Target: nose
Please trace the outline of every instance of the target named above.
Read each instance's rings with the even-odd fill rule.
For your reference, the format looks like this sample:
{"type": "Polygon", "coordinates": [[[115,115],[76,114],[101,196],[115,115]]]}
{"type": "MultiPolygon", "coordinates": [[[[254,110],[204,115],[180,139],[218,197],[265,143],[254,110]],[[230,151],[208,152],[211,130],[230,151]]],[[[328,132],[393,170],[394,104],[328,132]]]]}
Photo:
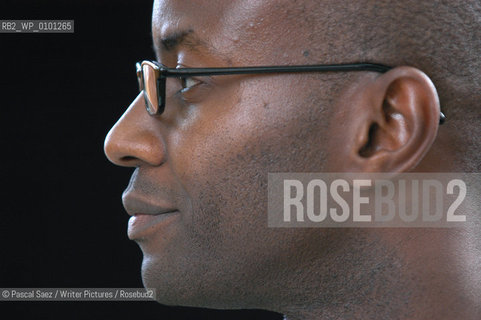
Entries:
{"type": "Polygon", "coordinates": [[[126,111],[109,132],[106,137],[104,144],[104,151],[108,159],[115,164],[120,166],[135,167],[144,165],[159,166],[165,161],[165,149],[159,126],[161,121],[149,115],[145,108],[145,101],[140,93],[126,111]]]}

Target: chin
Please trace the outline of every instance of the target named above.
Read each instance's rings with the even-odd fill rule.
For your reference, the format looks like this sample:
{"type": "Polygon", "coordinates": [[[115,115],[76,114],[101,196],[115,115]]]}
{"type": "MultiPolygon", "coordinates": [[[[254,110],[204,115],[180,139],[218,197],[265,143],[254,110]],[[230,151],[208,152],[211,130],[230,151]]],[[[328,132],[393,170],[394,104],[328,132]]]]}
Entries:
{"type": "Polygon", "coordinates": [[[143,284],[145,288],[154,289],[156,297],[155,296],[156,301],[164,305],[179,306],[186,306],[190,304],[193,299],[191,289],[186,287],[181,278],[176,275],[174,269],[178,269],[174,267],[167,268],[155,258],[144,254],[141,272],[143,284]]]}
{"type": "Polygon", "coordinates": [[[204,286],[200,283],[199,279],[192,279],[193,277],[189,276],[189,272],[183,268],[174,265],[168,266],[165,265],[165,260],[144,255],[142,266],[142,279],[144,287],[154,289],[156,294],[156,301],[163,305],[193,307],[205,307],[216,308],[209,303],[210,300],[204,290],[204,286]]]}
{"type": "Polygon", "coordinates": [[[241,298],[243,297],[252,297],[246,290],[241,290],[235,280],[230,282],[224,280],[230,277],[221,271],[209,276],[204,272],[201,274],[192,270],[200,270],[191,264],[189,268],[185,269],[178,266],[166,266],[164,259],[144,255],[142,266],[142,280],[145,288],[155,289],[156,301],[163,305],[176,306],[208,308],[215,309],[236,309],[251,308],[252,304],[241,298]]]}

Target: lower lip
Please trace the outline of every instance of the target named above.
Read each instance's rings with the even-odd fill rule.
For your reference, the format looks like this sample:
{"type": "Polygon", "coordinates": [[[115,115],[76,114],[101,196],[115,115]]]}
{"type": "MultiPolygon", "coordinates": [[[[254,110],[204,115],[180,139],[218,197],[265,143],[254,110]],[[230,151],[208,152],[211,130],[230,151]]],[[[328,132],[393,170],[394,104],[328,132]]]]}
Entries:
{"type": "Polygon", "coordinates": [[[159,231],[159,229],[164,227],[172,222],[179,212],[178,210],[170,212],[155,215],[147,214],[137,214],[133,216],[129,219],[128,226],[128,235],[129,239],[133,240],[137,240],[145,238],[149,235],[155,232],[159,231]]]}

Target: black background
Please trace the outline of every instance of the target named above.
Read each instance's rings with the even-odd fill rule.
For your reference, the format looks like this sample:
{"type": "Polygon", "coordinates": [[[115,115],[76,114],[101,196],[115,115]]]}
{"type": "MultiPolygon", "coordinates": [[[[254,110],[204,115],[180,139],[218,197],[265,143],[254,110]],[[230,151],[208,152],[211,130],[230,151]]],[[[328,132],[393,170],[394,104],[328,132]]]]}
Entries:
{"type": "MultiPolygon", "coordinates": [[[[0,19],[75,19],[75,34],[0,34],[0,125],[1,159],[0,179],[2,187],[0,202],[0,287],[131,288],[143,287],[140,276],[141,252],[135,243],[128,240],[126,234],[128,216],[122,208],[120,196],[130,177],[131,170],[117,167],[108,162],[103,153],[103,142],[105,135],[137,94],[137,84],[134,67],[136,60],[153,59],[150,28],[152,1],[8,1],[2,0],[0,7],[0,19]]],[[[279,315],[261,311],[220,311],[203,309],[168,307],[152,302],[0,302],[3,320],[7,311],[14,311],[11,317],[17,319],[85,319],[143,317],[162,319],[281,319],[279,315]]]]}

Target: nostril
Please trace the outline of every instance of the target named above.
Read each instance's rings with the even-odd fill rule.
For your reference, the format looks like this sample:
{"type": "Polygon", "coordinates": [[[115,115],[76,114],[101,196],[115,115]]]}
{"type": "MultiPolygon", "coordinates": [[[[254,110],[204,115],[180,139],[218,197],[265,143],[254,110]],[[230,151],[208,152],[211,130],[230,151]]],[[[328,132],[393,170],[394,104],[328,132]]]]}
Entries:
{"type": "Polygon", "coordinates": [[[125,156],[120,159],[120,160],[124,162],[130,162],[138,160],[136,157],[130,156],[125,156]]]}

